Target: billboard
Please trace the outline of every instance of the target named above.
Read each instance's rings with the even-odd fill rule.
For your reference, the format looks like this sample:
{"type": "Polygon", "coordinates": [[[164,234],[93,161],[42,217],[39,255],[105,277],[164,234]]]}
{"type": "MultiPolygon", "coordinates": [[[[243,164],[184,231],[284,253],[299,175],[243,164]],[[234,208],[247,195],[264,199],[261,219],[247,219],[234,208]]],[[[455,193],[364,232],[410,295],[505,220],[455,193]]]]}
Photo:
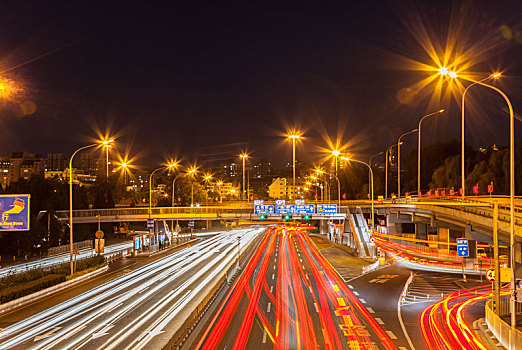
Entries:
{"type": "Polygon", "coordinates": [[[10,194],[8,195],[0,195],[0,212],[1,216],[0,227],[0,231],[26,231],[30,230],[30,195],[28,194],[14,195],[10,194]]]}

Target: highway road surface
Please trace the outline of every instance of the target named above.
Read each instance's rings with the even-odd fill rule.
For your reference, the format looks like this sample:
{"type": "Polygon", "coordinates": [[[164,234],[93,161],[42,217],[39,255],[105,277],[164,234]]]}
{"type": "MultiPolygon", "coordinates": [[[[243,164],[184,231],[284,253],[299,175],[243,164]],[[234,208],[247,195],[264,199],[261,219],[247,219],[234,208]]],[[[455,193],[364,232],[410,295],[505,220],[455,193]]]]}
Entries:
{"type": "Polygon", "coordinates": [[[241,276],[234,284],[199,339],[191,348],[200,349],[376,349],[396,349],[397,345],[376,321],[329,264],[314,247],[309,237],[301,227],[277,226],[269,230],[241,276]]]}
{"type": "Polygon", "coordinates": [[[170,331],[180,324],[185,305],[200,297],[204,288],[226,267],[234,263],[238,253],[238,237],[240,237],[239,249],[248,246],[265,228],[252,228],[230,231],[207,239],[148,264],[26,319],[0,330],[0,349],[36,348],[41,349],[141,349],[159,348],[169,340],[170,331]]]}

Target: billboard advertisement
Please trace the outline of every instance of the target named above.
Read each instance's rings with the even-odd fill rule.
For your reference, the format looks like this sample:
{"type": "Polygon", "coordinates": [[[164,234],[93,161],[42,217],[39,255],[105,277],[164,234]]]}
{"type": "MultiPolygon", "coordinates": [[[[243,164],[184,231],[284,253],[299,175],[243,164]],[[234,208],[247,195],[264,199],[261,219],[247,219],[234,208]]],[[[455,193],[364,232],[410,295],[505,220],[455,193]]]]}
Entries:
{"type": "Polygon", "coordinates": [[[28,194],[14,195],[10,194],[8,195],[0,195],[0,212],[1,216],[0,227],[0,231],[26,231],[30,230],[30,195],[28,194]]]}

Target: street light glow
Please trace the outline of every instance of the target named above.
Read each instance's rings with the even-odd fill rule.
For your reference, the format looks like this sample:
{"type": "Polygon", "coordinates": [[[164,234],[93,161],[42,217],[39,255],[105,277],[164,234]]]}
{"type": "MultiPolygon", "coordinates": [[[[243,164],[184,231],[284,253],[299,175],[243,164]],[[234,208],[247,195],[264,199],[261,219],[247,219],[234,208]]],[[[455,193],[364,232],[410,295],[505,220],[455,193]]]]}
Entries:
{"type": "Polygon", "coordinates": [[[457,77],[457,73],[455,71],[451,71],[447,74],[452,78],[456,78],[457,77]]]}
{"type": "Polygon", "coordinates": [[[449,71],[446,67],[440,67],[438,70],[439,74],[444,75],[448,75],[449,71]]]}
{"type": "Polygon", "coordinates": [[[339,151],[335,149],[335,150],[332,151],[332,154],[336,157],[338,157],[340,155],[340,151],[339,151]]]}

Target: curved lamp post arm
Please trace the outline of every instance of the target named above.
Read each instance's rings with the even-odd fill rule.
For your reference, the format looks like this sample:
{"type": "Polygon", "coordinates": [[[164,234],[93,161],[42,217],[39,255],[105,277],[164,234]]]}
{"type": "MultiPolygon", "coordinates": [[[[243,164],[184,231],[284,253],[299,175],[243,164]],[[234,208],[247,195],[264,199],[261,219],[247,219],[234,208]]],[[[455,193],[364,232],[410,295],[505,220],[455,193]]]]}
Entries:
{"type": "Polygon", "coordinates": [[[417,187],[417,195],[420,199],[421,187],[420,173],[421,165],[421,130],[422,122],[427,118],[434,115],[441,113],[445,111],[444,109],[440,109],[442,110],[425,115],[419,120],[418,129],[418,161],[417,168],[418,166],[417,176],[418,180],[417,187]]]}
{"type": "Polygon", "coordinates": [[[93,147],[98,146],[98,144],[91,144],[80,148],[75,151],[72,155],[69,162],[69,211],[70,241],[70,262],[71,276],[74,272],[73,261],[73,180],[72,165],[74,156],[81,151],[93,147]]]}
{"type": "Polygon", "coordinates": [[[398,150],[397,161],[397,166],[398,174],[397,178],[398,184],[397,190],[398,189],[397,193],[397,197],[400,198],[401,192],[401,177],[400,168],[401,152],[400,154],[401,147],[400,147],[402,143],[401,141],[402,137],[404,137],[408,135],[418,131],[420,129],[414,129],[401,135],[398,140],[397,146],[398,150]]]}

